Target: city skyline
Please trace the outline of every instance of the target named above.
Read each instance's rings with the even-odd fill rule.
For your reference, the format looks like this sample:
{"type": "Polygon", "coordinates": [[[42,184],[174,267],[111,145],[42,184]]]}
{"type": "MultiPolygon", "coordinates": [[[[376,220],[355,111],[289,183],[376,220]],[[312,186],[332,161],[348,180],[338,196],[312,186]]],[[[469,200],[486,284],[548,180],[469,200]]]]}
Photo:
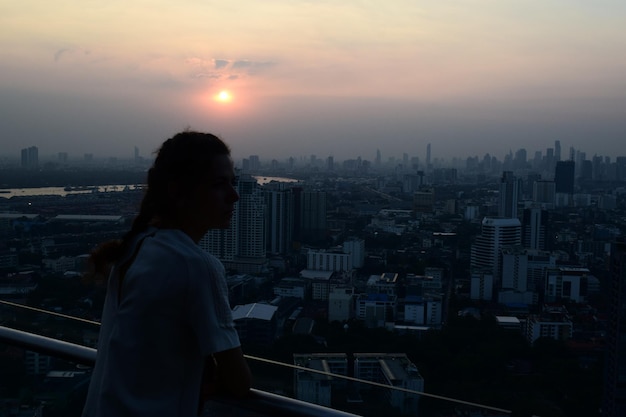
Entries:
{"type": "MultiPolygon", "coordinates": [[[[538,149],[511,149],[501,155],[486,153],[481,155],[475,154],[445,158],[434,153],[434,158],[430,142],[421,153],[411,154],[400,150],[398,154],[386,155],[380,149],[376,149],[373,155],[357,155],[349,156],[344,159],[338,158],[331,154],[288,155],[282,158],[277,158],[271,155],[238,154],[233,152],[234,163],[238,167],[248,159],[255,159],[253,171],[276,163],[283,164],[289,164],[290,160],[300,166],[307,165],[328,167],[329,160],[336,166],[348,161],[354,161],[358,159],[369,162],[373,166],[386,166],[390,168],[407,163],[409,169],[415,168],[414,161],[418,161],[418,170],[425,170],[428,166],[446,168],[446,167],[467,168],[470,160],[482,163],[487,156],[497,163],[512,164],[516,170],[533,169],[533,165],[541,165],[553,170],[557,161],[570,161],[576,162],[596,160],[600,158],[602,163],[614,163],[626,157],[626,148],[622,154],[610,155],[599,154],[591,149],[577,149],[572,147],[566,148],[559,140],[544,148],[538,149]],[[525,162],[527,166],[518,166],[525,162]]],[[[50,154],[38,155],[40,163],[53,163],[70,164],[101,161],[132,161],[142,164],[150,163],[155,153],[144,153],[134,145],[131,150],[122,156],[108,155],[97,155],[92,152],[87,152],[83,154],[73,154],[66,151],[57,151],[50,154]]],[[[0,158],[19,164],[20,157],[24,158],[23,153],[31,149],[39,153],[39,146],[29,146],[18,150],[17,155],[0,154],[0,158]]],[[[511,166],[501,167],[503,171],[511,170],[511,166]]]]}
{"type": "Polygon", "coordinates": [[[236,6],[213,2],[202,3],[162,1],[150,5],[117,1],[98,4],[71,1],[52,4],[30,1],[4,5],[0,21],[0,59],[3,75],[0,79],[0,143],[5,154],[16,155],[22,147],[37,146],[42,156],[62,152],[125,157],[136,145],[143,155],[150,155],[162,140],[187,127],[217,133],[232,146],[235,159],[272,150],[275,158],[313,154],[323,157],[372,159],[378,147],[386,154],[423,156],[428,142],[433,145],[433,157],[450,158],[489,154],[502,158],[510,149],[544,149],[556,140],[580,150],[593,142],[596,154],[615,157],[624,154],[626,87],[624,83],[626,34],[621,27],[626,14],[625,3],[609,0],[597,2],[547,0],[542,2],[474,0],[453,4],[418,4],[404,0],[390,4],[311,2],[238,2],[236,6]]]}

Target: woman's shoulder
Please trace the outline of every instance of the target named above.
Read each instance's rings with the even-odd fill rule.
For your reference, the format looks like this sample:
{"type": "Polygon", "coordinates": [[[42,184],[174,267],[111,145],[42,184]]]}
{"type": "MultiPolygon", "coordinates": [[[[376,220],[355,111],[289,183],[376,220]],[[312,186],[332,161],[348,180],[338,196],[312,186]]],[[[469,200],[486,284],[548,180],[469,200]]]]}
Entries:
{"type": "Polygon", "coordinates": [[[153,250],[169,257],[173,256],[181,259],[187,259],[192,260],[197,258],[201,258],[205,255],[198,245],[185,233],[177,229],[156,229],[151,235],[150,243],[148,246],[153,250]]]}

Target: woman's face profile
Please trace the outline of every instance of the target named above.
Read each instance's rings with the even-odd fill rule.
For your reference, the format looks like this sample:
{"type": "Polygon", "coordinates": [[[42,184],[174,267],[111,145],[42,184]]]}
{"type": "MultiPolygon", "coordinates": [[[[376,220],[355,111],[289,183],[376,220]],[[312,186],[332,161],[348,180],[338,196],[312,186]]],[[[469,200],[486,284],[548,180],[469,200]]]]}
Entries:
{"type": "Polygon", "coordinates": [[[198,241],[209,229],[224,229],[229,227],[236,203],[240,198],[235,188],[235,178],[232,161],[228,155],[219,155],[212,158],[212,163],[207,169],[206,181],[203,181],[191,190],[181,216],[184,224],[192,237],[197,236],[198,241]]]}

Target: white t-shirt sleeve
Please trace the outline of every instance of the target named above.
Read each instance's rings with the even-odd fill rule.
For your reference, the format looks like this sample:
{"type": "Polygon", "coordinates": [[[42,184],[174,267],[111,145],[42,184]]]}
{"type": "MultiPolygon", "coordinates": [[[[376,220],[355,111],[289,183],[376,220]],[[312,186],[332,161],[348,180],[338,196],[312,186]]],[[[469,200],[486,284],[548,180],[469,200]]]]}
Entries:
{"type": "Polygon", "coordinates": [[[234,324],[228,298],[228,292],[223,265],[216,258],[204,253],[205,265],[189,265],[189,272],[187,293],[189,320],[199,342],[200,348],[203,354],[207,355],[239,347],[240,343],[234,324]]]}

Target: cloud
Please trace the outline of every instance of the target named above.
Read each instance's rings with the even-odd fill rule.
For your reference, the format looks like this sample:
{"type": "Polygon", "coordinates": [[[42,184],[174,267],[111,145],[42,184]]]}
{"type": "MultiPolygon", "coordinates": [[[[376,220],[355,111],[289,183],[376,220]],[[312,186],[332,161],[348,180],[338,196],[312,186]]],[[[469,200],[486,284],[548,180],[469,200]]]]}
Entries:
{"type": "Polygon", "coordinates": [[[222,59],[214,59],[214,65],[217,70],[227,67],[230,62],[230,61],[222,59]]]}
{"type": "Polygon", "coordinates": [[[222,78],[222,75],[215,73],[198,73],[193,75],[194,78],[203,78],[214,79],[218,79],[222,78]]]}
{"type": "Polygon", "coordinates": [[[255,64],[251,61],[247,60],[238,60],[240,61],[235,61],[232,66],[233,69],[239,69],[252,67],[255,64]]]}
{"type": "Polygon", "coordinates": [[[194,68],[191,78],[222,79],[235,80],[250,75],[255,75],[264,69],[274,65],[274,63],[269,61],[255,61],[246,59],[234,60],[219,58],[206,59],[195,57],[184,60],[186,63],[194,68]]]}
{"type": "Polygon", "coordinates": [[[91,51],[86,49],[80,48],[63,48],[58,50],[57,50],[54,55],[54,61],[57,62],[61,60],[64,56],[69,55],[75,55],[82,52],[83,55],[90,55],[91,51]]]}
{"type": "Polygon", "coordinates": [[[60,60],[65,53],[69,51],[69,49],[65,48],[63,48],[55,52],[54,57],[54,61],[56,62],[60,60]]]}
{"type": "Polygon", "coordinates": [[[274,66],[276,63],[269,61],[259,61],[243,60],[233,61],[232,68],[235,69],[241,69],[258,70],[263,69],[274,66]]]}

